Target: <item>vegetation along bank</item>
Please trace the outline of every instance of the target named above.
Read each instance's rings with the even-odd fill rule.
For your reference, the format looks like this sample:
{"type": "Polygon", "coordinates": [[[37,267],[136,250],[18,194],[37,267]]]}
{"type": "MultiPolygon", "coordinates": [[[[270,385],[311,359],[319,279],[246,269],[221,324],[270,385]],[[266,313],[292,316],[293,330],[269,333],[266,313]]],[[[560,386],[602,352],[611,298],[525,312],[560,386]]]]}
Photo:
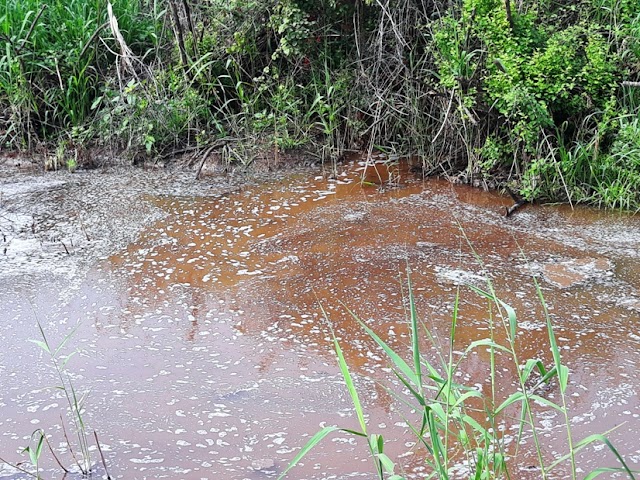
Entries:
{"type": "Polygon", "coordinates": [[[0,5],[0,138],[2,149],[45,153],[47,168],[91,167],[96,158],[123,156],[133,161],[171,157],[183,151],[217,155],[221,161],[246,165],[265,158],[276,162],[290,151],[312,153],[324,161],[336,162],[349,150],[378,150],[419,159],[426,175],[445,174],[461,181],[509,186],[527,200],[583,202],[611,208],[640,209],[640,3],[635,0],[459,0],[455,2],[406,0],[138,0],[45,2],[41,0],[8,0],[0,5]]]}

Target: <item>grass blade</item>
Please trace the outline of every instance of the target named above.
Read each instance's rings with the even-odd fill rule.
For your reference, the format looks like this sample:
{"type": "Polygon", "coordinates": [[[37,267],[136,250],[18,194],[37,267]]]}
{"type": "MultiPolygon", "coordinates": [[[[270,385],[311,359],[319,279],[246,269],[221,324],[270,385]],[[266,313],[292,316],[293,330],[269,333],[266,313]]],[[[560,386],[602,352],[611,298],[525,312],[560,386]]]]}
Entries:
{"type": "Polygon", "coordinates": [[[417,387],[420,385],[418,378],[415,374],[413,369],[390,347],[371,329],[355,315],[352,311],[345,307],[350,315],[359,323],[366,332],[386,353],[393,363],[406,378],[417,387]]]}
{"type": "Polygon", "coordinates": [[[340,369],[355,408],[359,424],[364,435],[367,435],[366,423],[365,423],[363,410],[356,390],[346,361],[343,354],[339,343],[334,332],[325,309],[320,304],[320,308],[327,323],[328,324],[332,334],[335,351],[337,356],[340,369]]]}
{"type": "Polygon", "coordinates": [[[485,291],[471,284],[466,284],[469,288],[478,294],[494,302],[502,307],[507,313],[508,320],[509,324],[509,331],[511,340],[515,340],[517,325],[517,317],[515,311],[511,306],[499,299],[493,294],[485,291]]]}
{"type": "Polygon", "coordinates": [[[366,435],[367,430],[362,407],[350,373],[346,362],[338,341],[334,335],[334,347],[336,351],[341,372],[345,381],[349,393],[351,397],[362,432],[366,435]]]}
{"type": "MultiPolygon", "coordinates": [[[[622,465],[622,467],[614,470],[615,471],[624,471],[631,479],[635,480],[635,476],[634,473],[639,473],[631,470],[615,447],[605,435],[601,434],[593,434],[576,443],[573,452],[565,455],[554,462],[549,468],[550,470],[571,457],[574,454],[578,452],[585,447],[596,442],[600,442],[606,445],[622,465]]],[[[605,473],[608,469],[598,468],[589,474],[585,479],[590,478],[594,478],[600,474],[605,473]]],[[[619,424],[616,428],[620,426],[619,424]]]]}
{"type": "Polygon", "coordinates": [[[340,429],[334,426],[329,426],[323,428],[314,435],[300,451],[278,478],[278,480],[283,479],[290,470],[312,449],[329,434],[340,429]]]}
{"type": "Polygon", "coordinates": [[[525,395],[522,392],[518,391],[512,394],[505,400],[501,403],[499,407],[495,410],[494,415],[498,415],[503,410],[517,402],[519,402],[525,399],[525,395]]]}
{"type": "Polygon", "coordinates": [[[407,274],[408,292],[410,311],[410,324],[411,330],[412,350],[414,366],[414,370],[416,379],[416,385],[419,391],[422,391],[422,380],[421,361],[418,332],[419,332],[418,325],[418,318],[411,280],[409,267],[407,265],[407,274]]]}

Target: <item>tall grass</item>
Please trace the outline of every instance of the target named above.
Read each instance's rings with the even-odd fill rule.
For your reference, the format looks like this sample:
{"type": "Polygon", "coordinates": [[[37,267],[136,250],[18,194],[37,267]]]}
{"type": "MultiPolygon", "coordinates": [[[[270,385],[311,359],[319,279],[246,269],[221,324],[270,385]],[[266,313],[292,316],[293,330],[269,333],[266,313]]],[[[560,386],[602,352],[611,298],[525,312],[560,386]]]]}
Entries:
{"type": "MultiPolygon", "coordinates": [[[[7,0],[0,4],[0,38],[4,47],[0,53],[0,107],[7,118],[7,128],[0,140],[0,144],[18,148],[33,147],[36,140],[41,141],[60,134],[60,129],[70,129],[83,123],[86,119],[106,77],[111,75],[114,69],[117,49],[109,28],[107,12],[107,0],[72,0],[64,2],[44,2],[40,0],[7,0]]],[[[113,0],[113,11],[127,42],[136,53],[142,54],[154,45],[155,26],[153,17],[140,8],[150,11],[146,2],[113,0]]]]}
{"type": "MultiPolygon", "coordinates": [[[[520,359],[516,347],[517,316],[513,308],[498,298],[489,284],[487,291],[470,285],[470,291],[488,301],[488,337],[460,346],[455,338],[459,323],[459,294],[455,299],[447,352],[439,350],[439,360],[433,363],[421,350],[422,339],[436,343],[430,331],[419,321],[408,271],[408,322],[411,334],[410,361],[405,361],[404,354],[393,349],[351,311],[350,313],[363,329],[386,354],[402,386],[387,388],[391,396],[418,414],[418,421],[407,420],[410,430],[425,453],[424,462],[429,468],[425,478],[448,479],[454,477],[456,469],[462,466],[467,469],[466,479],[501,479],[518,478],[520,446],[524,435],[530,436],[537,463],[535,467],[541,479],[554,478],[554,474],[561,466],[574,480],[581,474],[575,456],[587,446],[599,442],[605,445],[620,465],[616,467],[597,467],[583,477],[590,480],[603,473],[620,472],[633,479],[638,472],[632,471],[617,450],[603,434],[594,434],[576,442],[572,433],[568,402],[569,368],[564,364],[542,293],[537,283],[536,289],[544,314],[548,336],[547,347],[553,361],[546,365],[538,358],[520,359]],[[543,445],[534,402],[562,414],[566,436],[566,453],[558,458],[551,458],[543,445]],[[475,386],[461,382],[459,373],[463,363],[475,352],[489,351],[488,366],[490,384],[486,394],[475,386]],[[496,367],[498,356],[511,362],[516,372],[511,391],[504,392],[499,388],[496,367]],[[545,397],[539,387],[553,382],[559,390],[560,398],[557,402],[545,397]],[[515,440],[509,443],[500,426],[514,423],[517,431],[515,440]]],[[[332,426],[324,428],[312,437],[280,476],[280,480],[321,440],[337,429],[366,439],[378,479],[399,480],[406,478],[395,472],[399,469],[384,452],[384,437],[370,432],[366,423],[364,410],[338,341],[334,334],[334,345],[339,365],[358,418],[359,430],[341,429],[332,426]]]]}

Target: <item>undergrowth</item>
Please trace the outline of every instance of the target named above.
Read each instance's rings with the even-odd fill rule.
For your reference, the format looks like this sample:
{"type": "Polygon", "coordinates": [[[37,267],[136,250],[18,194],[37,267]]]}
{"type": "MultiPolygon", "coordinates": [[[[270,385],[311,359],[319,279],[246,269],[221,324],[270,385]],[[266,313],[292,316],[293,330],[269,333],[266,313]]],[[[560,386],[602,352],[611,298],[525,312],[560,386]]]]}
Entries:
{"type": "Polygon", "coordinates": [[[444,174],[462,181],[511,186],[528,200],[580,202],[632,210],[640,208],[640,167],[637,160],[640,93],[640,4],[634,0],[587,0],[523,2],[496,0],[461,0],[457,2],[402,0],[315,1],[301,0],[244,0],[197,2],[186,0],[145,0],[138,2],[98,0],[47,4],[41,0],[8,0],[0,6],[0,37],[5,44],[0,53],[0,144],[11,149],[62,151],[62,161],[48,165],[53,169],[72,161],[86,167],[94,160],[85,150],[94,146],[134,161],[170,157],[178,153],[217,154],[228,162],[249,165],[266,152],[277,159],[282,152],[302,149],[324,161],[337,162],[349,150],[379,150],[420,159],[425,175],[444,174]]]}

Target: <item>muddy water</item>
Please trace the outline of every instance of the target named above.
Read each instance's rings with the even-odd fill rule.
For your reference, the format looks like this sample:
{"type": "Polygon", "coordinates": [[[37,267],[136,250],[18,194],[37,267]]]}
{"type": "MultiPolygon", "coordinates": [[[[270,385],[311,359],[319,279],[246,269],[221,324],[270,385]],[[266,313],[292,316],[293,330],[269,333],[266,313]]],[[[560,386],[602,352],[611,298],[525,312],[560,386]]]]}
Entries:
{"type": "MultiPolygon", "coordinates": [[[[111,475],[116,478],[252,479],[273,478],[282,471],[307,439],[323,425],[358,426],[332,350],[329,322],[333,327],[353,371],[372,433],[384,434],[388,454],[410,478],[427,471],[405,421],[413,415],[386,394],[384,385],[395,385],[388,363],[345,309],[346,305],[398,350],[407,350],[406,306],[403,301],[405,271],[409,265],[419,314],[439,344],[446,345],[458,285],[492,282],[499,296],[519,312],[517,339],[521,359],[538,357],[550,363],[543,311],[535,295],[534,278],[539,281],[549,307],[563,357],[571,370],[569,399],[575,438],[618,427],[608,435],[633,467],[640,463],[640,410],[638,368],[640,354],[640,218],[561,207],[526,207],[507,220],[502,216],[509,199],[438,181],[419,182],[398,166],[355,164],[343,168],[334,178],[307,172],[226,194],[192,196],[183,190],[172,195],[148,194],[139,203],[157,218],[130,245],[93,262],[81,281],[70,285],[59,272],[46,275],[60,257],[49,258],[32,273],[28,257],[21,264],[21,273],[6,267],[0,288],[3,327],[0,331],[0,457],[17,463],[32,431],[43,427],[66,462],[70,462],[59,418],[66,402],[60,393],[46,388],[57,383],[46,356],[27,339],[38,337],[35,319],[40,318],[52,344],[81,322],[67,350],[79,349],[68,365],[76,389],[89,392],[84,420],[98,432],[111,475]]],[[[365,442],[339,433],[320,445],[291,473],[291,479],[374,478],[365,442]]],[[[488,305],[463,286],[455,350],[460,352],[473,340],[488,337],[488,305]]],[[[565,435],[557,412],[539,405],[539,424],[548,458],[565,453],[565,435]]],[[[469,384],[487,391],[487,353],[479,350],[462,363],[460,376],[469,384]]],[[[539,478],[527,468],[535,462],[530,438],[525,438],[514,468],[514,478],[539,478]]],[[[604,450],[588,447],[578,459],[583,470],[616,463],[604,450]]],[[[499,358],[500,393],[509,393],[513,365],[499,358]]],[[[61,476],[47,454],[42,460],[52,479],[61,476]]],[[[438,349],[424,341],[425,355],[435,362],[438,349]]],[[[0,477],[21,478],[7,465],[0,467],[0,477]]],[[[558,402],[557,386],[543,393],[558,402]]]]}

